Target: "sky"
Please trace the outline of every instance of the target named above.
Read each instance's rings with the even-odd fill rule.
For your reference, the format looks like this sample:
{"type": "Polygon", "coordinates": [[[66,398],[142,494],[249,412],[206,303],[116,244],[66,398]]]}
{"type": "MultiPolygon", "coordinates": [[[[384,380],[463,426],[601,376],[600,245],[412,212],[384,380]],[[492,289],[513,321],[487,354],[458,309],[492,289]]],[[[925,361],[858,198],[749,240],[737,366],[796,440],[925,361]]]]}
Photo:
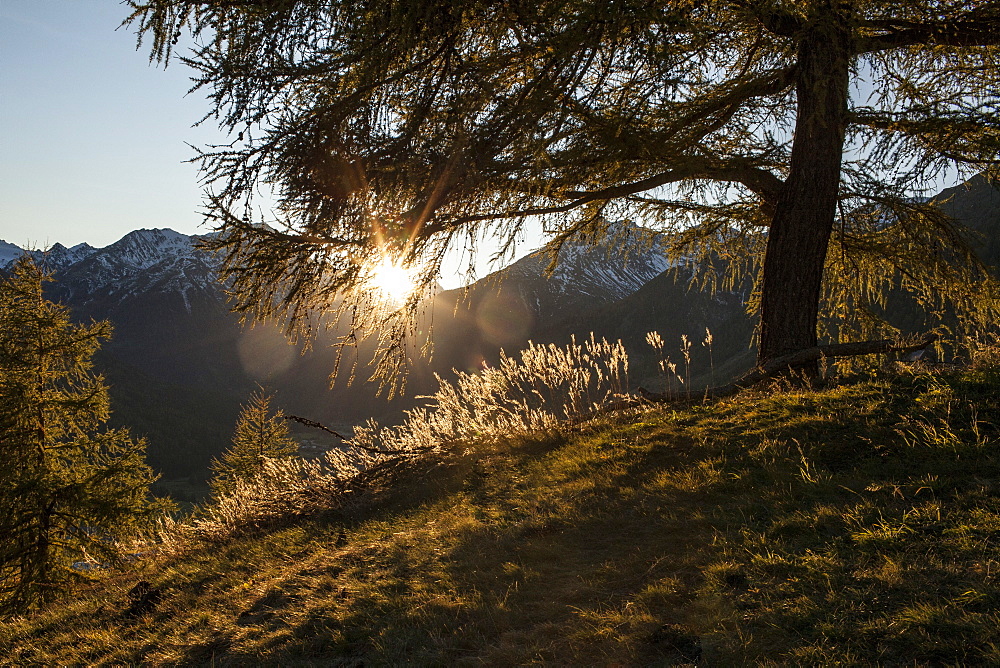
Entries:
{"type": "MultiPolygon", "coordinates": [[[[0,239],[24,248],[45,248],[57,242],[69,247],[85,241],[95,247],[107,246],[134,229],[167,227],[185,234],[202,233],[202,194],[196,164],[185,162],[195,155],[193,147],[222,142],[223,135],[212,122],[193,127],[211,107],[201,92],[190,93],[190,70],[176,62],[165,69],[149,63],[147,48],[137,50],[134,32],[119,26],[129,10],[115,0],[0,0],[0,239]]],[[[447,288],[462,284],[457,255],[443,271],[441,282],[447,288]]],[[[529,233],[515,255],[521,255],[542,243],[537,233],[529,233]]],[[[488,243],[476,270],[480,278],[491,269],[484,261],[492,245],[488,243]]]]}
{"type": "Polygon", "coordinates": [[[56,242],[69,246],[85,241],[98,248],[110,244],[133,229],[169,227],[185,234],[199,233],[201,197],[196,166],[185,162],[195,153],[186,143],[197,145],[216,141],[222,136],[214,127],[192,128],[208,107],[202,95],[185,95],[190,86],[187,72],[178,63],[165,70],[149,64],[146,51],[137,51],[134,34],[118,27],[128,10],[114,0],[1,0],[0,5],[0,213],[0,238],[20,246],[45,247],[56,242]]]}

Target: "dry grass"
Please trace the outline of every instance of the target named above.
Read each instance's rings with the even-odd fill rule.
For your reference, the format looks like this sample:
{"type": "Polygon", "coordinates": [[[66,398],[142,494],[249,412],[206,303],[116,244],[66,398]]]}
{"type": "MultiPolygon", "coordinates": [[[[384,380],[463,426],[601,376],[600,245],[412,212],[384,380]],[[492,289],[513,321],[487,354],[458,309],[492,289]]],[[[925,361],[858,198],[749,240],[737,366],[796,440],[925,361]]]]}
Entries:
{"type": "Polygon", "coordinates": [[[462,451],[469,443],[484,444],[554,432],[563,425],[598,412],[628,392],[628,357],[620,342],[612,344],[590,337],[587,341],[563,346],[531,344],[516,357],[501,356],[499,364],[474,374],[459,372],[453,382],[439,378],[439,388],[425,407],[407,411],[403,424],[383,428],[373,421],[357,429],[343,449],[337,449],[316,460],[286,459],[266,460],[262,473],[253,479],[236,481],[227,493],[216,496],[190,516],[181,519],[165,518],[154,540],[158,550],[178,553],[200,540],[220,541],[239,532],[353,503],[356,492],[391,485],[400,471],[462,451]]]}

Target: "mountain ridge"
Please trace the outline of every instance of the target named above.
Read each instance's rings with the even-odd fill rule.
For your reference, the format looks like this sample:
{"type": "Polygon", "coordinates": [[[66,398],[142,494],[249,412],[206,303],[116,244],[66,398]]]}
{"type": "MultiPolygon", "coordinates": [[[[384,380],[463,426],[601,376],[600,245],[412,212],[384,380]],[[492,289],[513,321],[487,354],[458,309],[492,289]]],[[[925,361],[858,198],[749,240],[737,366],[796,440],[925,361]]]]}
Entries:
{"type": "MultiPolygon", "coordinates": [[[[116,331],[96,360],[110,380],[115,423],[143,425],[150,442],[149,454],[152,465],[174,477],[205,471],[208,461],[228,445],[226,437],[202,410],[208,404],[220,418],[234,420],[238,408],[258,383],[277,391],[277,402],[285,411],[336,425],[360,424],[372,416],[384,423],[400,419],[402,410],[415,404],[415,396],[436,390],[435,371],[447,375],[452,368],[471,369],[496,359],[501,348],[514,353],[542,324],[587,305],[612,303],[668,266],[654,243],[643,254],[636,252],[626,269],[603,270],[613,249],[589,249],[584,239],[566,244],[561,268],[546,279],[543,272],[549,261],[538,252],[514,263],[499,286],[489,277],[465,289],[441,292],[426,306],[436,322],[434,361],[416,360],[409,380],[410,396],[390,402],[379,397],[375,385],[361,383],[349,388],[342,378],[331,388],[328,377],[337,359],[331,346],[338,332],[324,333],[308,353],[289,345],[274,324],[241,325],[239,316],[230,312],[218,276],[219,258],[197,247],[202,236],[190,236],[165,228],[136,230],[100,249],[82,243],[70,249],[60,245],[30,254],[55,273],[57,280],[46,288],[51,298],[69,305],[76,320],[110,320],[116,331]],[[175,416],[176,425],[169,429],[160,416],[163,411],[175,416]],[[588,267],[602,269],[584,278],[588,267]]],[[[621,227],[623,232],[641,236],[637,228],[621,227]]]]}
{"type": "MultiPolygon", "coordinates": [[[[388,402],[364,381],[349,388],[342,377],[331,387],[328,376],[334,367],[336,330],[322,335],[308,354],[288,345],[274,324],[241,326],[239,316],[230,312],[218,276],[219,258],[197,248],[201,235],[184,235],[168,228],[135,230],[107,247],[53,245],[49,252],[32,251],[32,255],[56,271],[57,281],[48,288],[52,297],[69,305],[76,320],[111,320],[116,333],[97,359],[114,379],[112,401],[122,421],[161,425],[149,432],[151,461],[172,476],[203,472],[208,461],[228,445],[227,439],[202,408],[210,404],[221,418],[233,419],[240,404],[259,383],[277,392],[277,404],[288,412],[347,428],[371,418],[391,424],[422,395],[436,390],[435,373],[448,377],[452,369],[472,371],[497,362],[501,349],[512,355],[529,341],[565,343],[593,331],[598,338],[623,339],[636,361],[635,380],[643,383],[662,360],[645,344],[645,332],[656,329],[667,343],[665,353],[677,364],[683,357],[679,347],[682,334],[692,345],[692,378],[717,383],[751,365],[754,320],[745,313],[750,284],[710,294],[691,285],[689,267],[666,261],[664,237],[624,221],[600,239],[582,237],[565,243],[554,271],[546,273],[552,258],[542,249],[464,288],[439,292],[427,307],[425,335],[434,341],[434,357],[413,362],[407,397],[388,402]],[[168,430],[155,413],[165,407],[176,417],[176,427],[168,430]],[[157,384],[152,397],[144,385],[157,384]],[[710,330],[714,350],[705,345],[710,330]]],[[[978,233],[985,260],[1000,267],[1000,241],[990,230],[1000,230],[1000,190],[983,179],[973,179],[939,194],[943,209],[965,221],[978,233]]],[[[22,251],[12,244],[0,241],[0,270],[22,251]]],[[[363,351],[357,352],[358,378],[367,378],[363,351]]]]}

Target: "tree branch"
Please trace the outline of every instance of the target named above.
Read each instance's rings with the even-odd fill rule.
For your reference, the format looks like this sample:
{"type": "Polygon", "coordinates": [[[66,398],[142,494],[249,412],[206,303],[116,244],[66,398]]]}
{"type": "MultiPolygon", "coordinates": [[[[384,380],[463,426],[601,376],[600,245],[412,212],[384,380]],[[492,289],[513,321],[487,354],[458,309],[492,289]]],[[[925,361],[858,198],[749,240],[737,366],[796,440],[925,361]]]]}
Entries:
{"type": "MultiPolygon", "coordinates": [[[[968,114],[963,114],[950,117],[940,115],[921,118],[906,118],[899,114],[893,114],[874,112],[863,109],[856,109],[848,114],[848,123],[891,132],[902,132],[908,134],[915,134],[933,132],[953,131],[970,132],[993,129],[997,126],[995,122],[982,122],[968,114]]],[[[990,117],[980,116],[985,121],[992,121],[990,117]]]]}
{"type": "Polygon", "coordinates": [[[574,197],[572,201],[565,204],[547,207],[540,207],[496,213],[471,215],[448,221],[451,226],[473,222],[566,212],[592,202],[622,198],[686,179],[706,179],[741,183],[760,196],[769,204],[776,202],[784,182],[769,171],[746,165],[729,165],[713,166],[702,163],[692,167],[670,170],[636,181],[593,191],[566,191],[563,196],[574,197]]]}
{"type": "Polygon", "coordinates": [[[758,1],[740,0],[736,4],[751,12],[770,33],[786,37],[794,36],[803,26],[802,19],[790,12],[782,11],[773,3],[767,3],[771,5],[765,8],[764,4],[758,1]]]}
{"type": "MultiPolygon", "coordinates": [[[[387,450],[365,446],[353,441],[349,441],[348,437],[342,435],[321,423],[305,418],[297,416],[283,414],[282,418],[286,420],[296,421],[304,425],[322,430],[335,436],[346,442],[352,447],[374,454],[400,456],[407,453],[397,451],[387,450]]],[[[428,446],[427,451],[431,450],[428,446]]],[[[419,450],[414,452],[420,452],[419,450]]]]}
{"type": "Polygon", "coordinates": [[[918,23],[890,20],[862,22],[861,26],[886,31],[880,34],[860,38],[855,49],[855,54],[860,54],[889,49],[921,45],[934,45],[964,47],[991,46],[1000,45],[1000,16],[995,14],[987,16],[979,12],[966,13],[966,18],[925,23],[918,23]]]}

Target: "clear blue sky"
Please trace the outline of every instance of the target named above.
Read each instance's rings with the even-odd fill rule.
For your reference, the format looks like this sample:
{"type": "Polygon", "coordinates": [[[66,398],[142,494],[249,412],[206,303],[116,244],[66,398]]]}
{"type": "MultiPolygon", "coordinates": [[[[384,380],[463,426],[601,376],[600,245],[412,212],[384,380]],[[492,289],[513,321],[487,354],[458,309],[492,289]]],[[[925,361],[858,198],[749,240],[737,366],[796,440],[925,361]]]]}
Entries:
{"type": "Polygon", "coordinates": [[[58,241],[68,246],[84,241],[99,247],[113,242],[135,228],[169,227],[187,234],[199,232],[201,195],[195,165],[183,162],[194,154],[185,142],[197,145],[216,141],[221,136],[214,127],[191,128],[208,107],[202,95],[184,96],[190,85],[186,69],[176,64],[165,70],[149,65],[145,52],[136,52],[134,36],[126,29],[116,30],[128,11],[115,0],[0,0],[0,239],[22,246],[44,247],[58,241]]]}

